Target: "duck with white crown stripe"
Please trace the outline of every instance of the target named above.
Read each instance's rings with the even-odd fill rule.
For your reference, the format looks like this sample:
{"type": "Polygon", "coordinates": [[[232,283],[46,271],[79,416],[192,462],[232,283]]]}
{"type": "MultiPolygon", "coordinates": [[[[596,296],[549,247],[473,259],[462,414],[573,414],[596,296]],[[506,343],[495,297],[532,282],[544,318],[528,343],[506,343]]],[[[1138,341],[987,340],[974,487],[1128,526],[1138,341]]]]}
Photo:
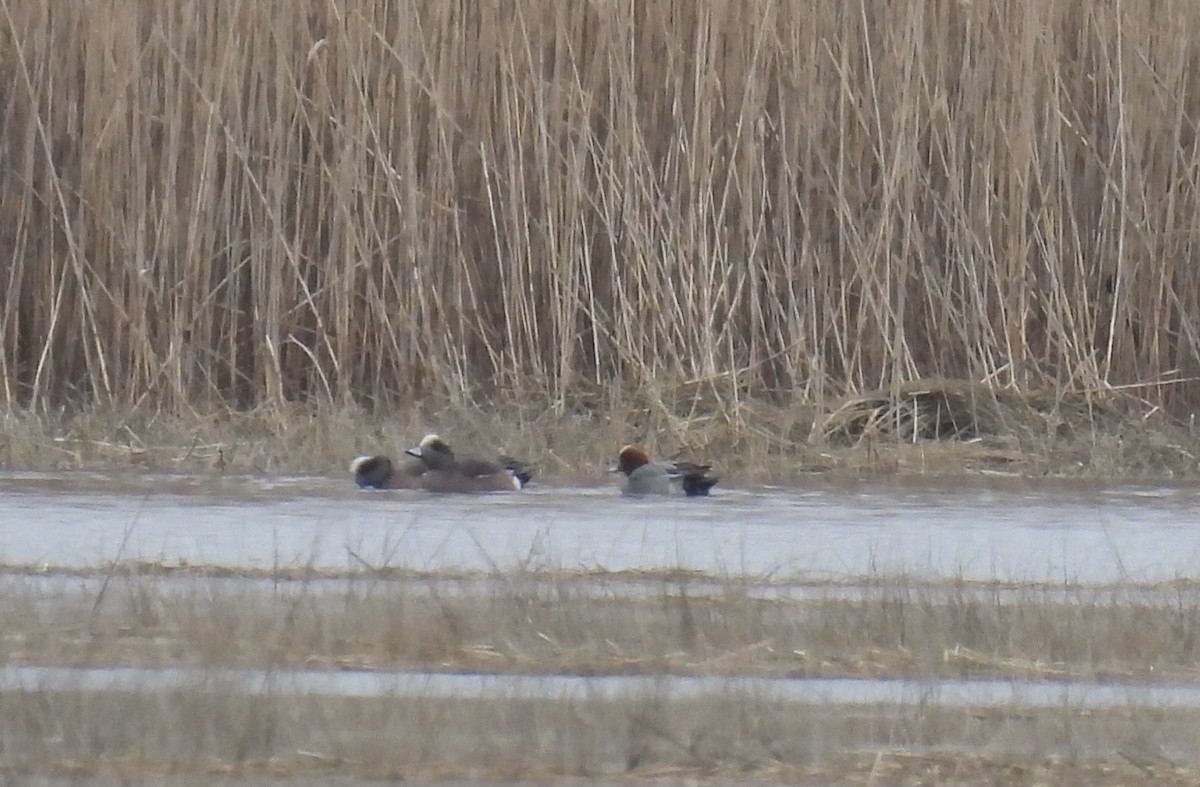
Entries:
{"type": "Polygon", "coordinates": [[[472,456],[457,457],[450,446],[436,434],[426,434],[419,444],[405,451],[409,456],[417,458],[423,463],[425,470],[421,477],[421,488],[438,492],[464,492],[513,491],[522,489],[532,478],[532,471],[527,464],[507,457],[500,457],[496,462],[472,456]]]}

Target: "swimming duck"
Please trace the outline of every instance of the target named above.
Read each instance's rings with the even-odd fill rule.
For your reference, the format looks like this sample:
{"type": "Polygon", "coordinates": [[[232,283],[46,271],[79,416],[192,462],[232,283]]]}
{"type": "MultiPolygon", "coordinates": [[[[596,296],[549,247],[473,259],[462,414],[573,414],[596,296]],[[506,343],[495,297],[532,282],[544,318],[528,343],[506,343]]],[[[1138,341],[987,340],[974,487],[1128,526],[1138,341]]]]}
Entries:
{"type": "Polygon", "coordinates": [[[610,471],[623,473],[626,477],[622,491],[629,495],[662,494],[675,494],[681,491],[685,496],[708,496],[710,488],[717,483],[718,478],[708,474],[712,466],[683,461],[669,462],[652,462],[648,453],[641,447],[634,445],[626,445],[619,451],[617,464],[610,471]]]}
{"type": "Polygon", "coordinates": [[[395,466],[389,457],[381,455],[364,455],[354,458],[350,463],[349,468],[359,488],[388,489],[411,489],[420,488],[422,475],[426,472],[424,464],[415,458],[407,458],[399,468],[395,466]]]}
{"type": "Polygon", "coordinates": [[[406,454],[420,460],[424,467],[424,472],[420,477],[420,488],[436,492],[465,492],[510,491],[522,489],[532,478],[532,469],[524,463],[509,457],[500,456],[497,462],[469,456],[457,457],[449,445],[436,434],[425,435],[418,445],[406,450],[406,454]]]}

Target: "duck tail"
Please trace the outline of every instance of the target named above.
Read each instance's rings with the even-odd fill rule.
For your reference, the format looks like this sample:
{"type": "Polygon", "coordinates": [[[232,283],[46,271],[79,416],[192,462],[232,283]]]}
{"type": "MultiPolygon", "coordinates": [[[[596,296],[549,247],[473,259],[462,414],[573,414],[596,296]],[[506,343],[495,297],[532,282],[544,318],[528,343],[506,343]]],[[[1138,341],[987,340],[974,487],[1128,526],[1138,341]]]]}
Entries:
{"type": "Polygon", "coordinates": [[[517,480],[522,488],[528,484],[534,476],[534,469],[527,463],[508,456],[501,456],[499,459],[501,463],[517,480]]]}
{"type": "Polygon", "coordinates": [[[708,475],[703,472],[687,472],[682,474],[681,481],[681,485],[685,495],[689,497],[700,496],[709,496],[709,490],[719,481],[718,477],[708,475]]]}

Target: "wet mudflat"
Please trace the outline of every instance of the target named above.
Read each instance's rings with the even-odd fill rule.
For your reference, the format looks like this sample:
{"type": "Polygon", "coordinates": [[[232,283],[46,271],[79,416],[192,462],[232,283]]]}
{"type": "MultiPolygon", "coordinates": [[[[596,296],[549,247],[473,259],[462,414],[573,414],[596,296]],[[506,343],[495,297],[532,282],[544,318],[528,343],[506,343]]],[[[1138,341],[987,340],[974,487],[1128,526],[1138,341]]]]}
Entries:
{"type": "Polygon", "coordinates": [[[1123,485],[1008,479],[902,479],[848,483],[814,479],[792,488],[719,488],[711,499],[624,499],[611,487],[534,487],[518,495],[436,496],[420,492],[361,492],[342,479],[310,478],[253,479],[23,474],[0,478],[0,560],[10,564],[87,567],[123,560],[266,569],[302,567],[337,570],[388,566],[430,571],[524,568],[635,570],[679,569],[781,578],[834,578],[878,573],[1024,582],[1155,582],[1200,574],[1200,488],[1192,486],[1123,485]]]}

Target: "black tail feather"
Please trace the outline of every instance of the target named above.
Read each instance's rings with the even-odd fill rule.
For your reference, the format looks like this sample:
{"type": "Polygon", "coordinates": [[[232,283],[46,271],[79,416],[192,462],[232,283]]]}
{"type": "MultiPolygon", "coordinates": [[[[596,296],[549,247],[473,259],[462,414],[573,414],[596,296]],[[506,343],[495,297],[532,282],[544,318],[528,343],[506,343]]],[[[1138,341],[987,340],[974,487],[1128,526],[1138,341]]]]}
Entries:
{"type": "Polygon", "coordinates": [[[716,477],[707,475],[704,470],[697,472],[684,472],[681,476],[681,485],[685,495],[689,497],[698,496],[708,496],[711,488],[720,480],[716,477]]]}

